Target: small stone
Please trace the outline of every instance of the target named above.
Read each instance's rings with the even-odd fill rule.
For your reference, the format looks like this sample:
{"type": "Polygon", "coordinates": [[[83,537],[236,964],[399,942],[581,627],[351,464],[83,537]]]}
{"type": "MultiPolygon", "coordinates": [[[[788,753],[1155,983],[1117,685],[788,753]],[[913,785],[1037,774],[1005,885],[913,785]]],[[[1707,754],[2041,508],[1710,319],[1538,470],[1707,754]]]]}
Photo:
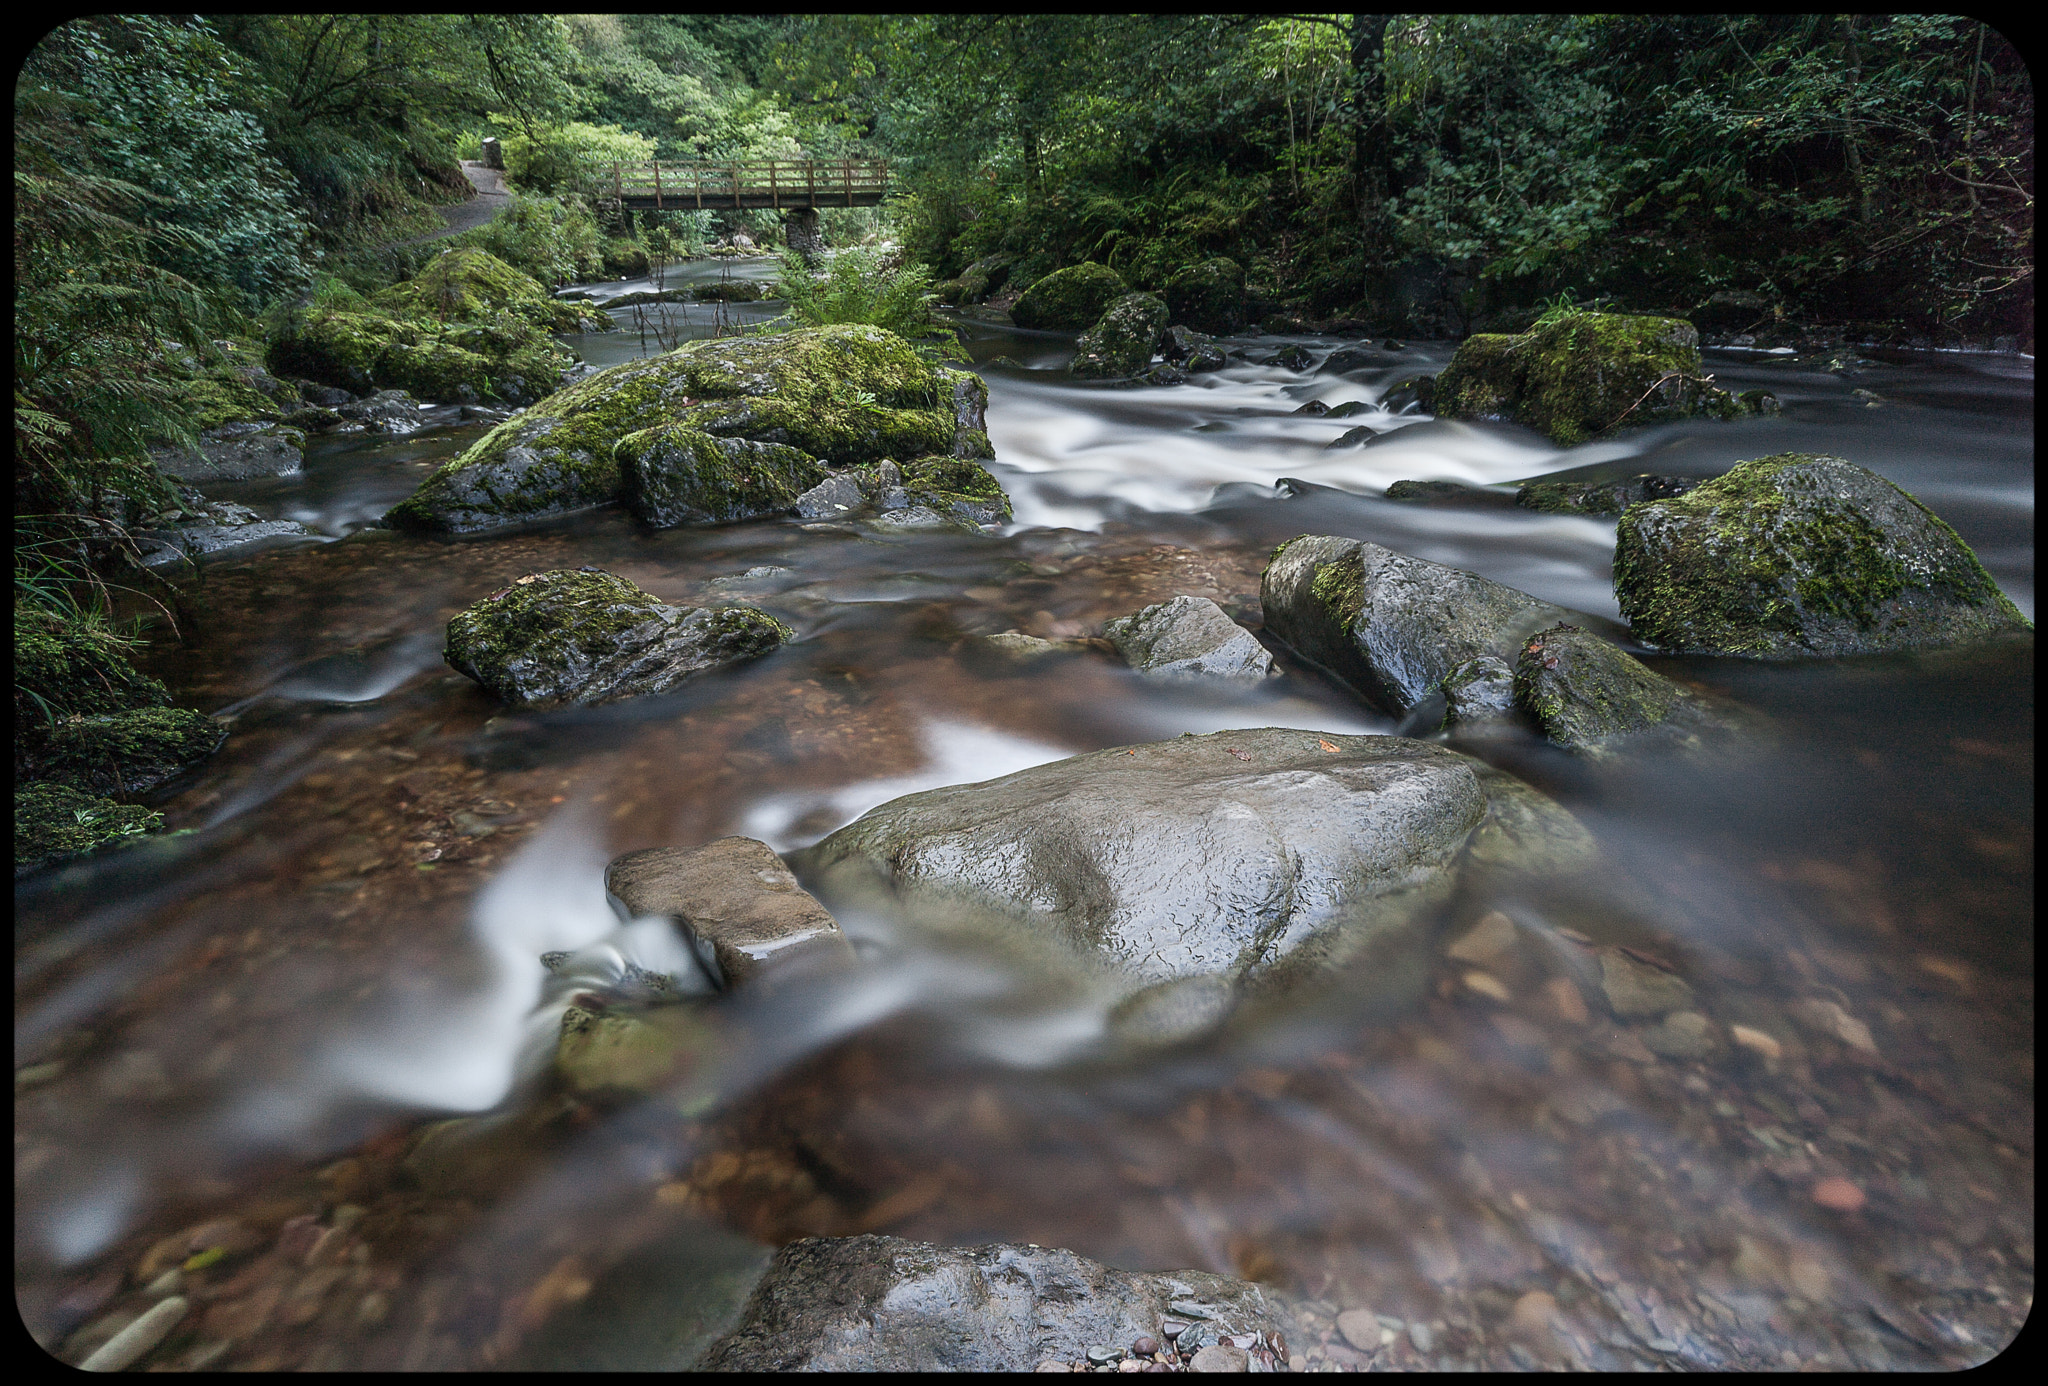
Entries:
{"type": "Polygon", "coordinates": [[[1806,998],[1788,1009],[1793,1019],[1812,1032],[1836,1039],[1855,1048],[1871,1053],[1878,1052],[1868,1024],[1851,1015],[1836,1002],[1819,998],[1806,998]]]}
{"type": "Polygon", "coordinates": [[[277,1251],[289,1261],[301,1262],[317,1243],[326,1229],[321,1226],[317,1214],[308,1213],[290,1219],[281,1228],[277,1241],[277,1251]]]}
{"type": "Polygon", "coordinates": [[[1810,1195],[1816,1204],[1834,1211],[1855,1212],[1863,1208],[1866,1202],[1866,1196],[1862,1189],[1848,1179],[1837,1176],[1821,1179],[1813,1187],[1810,1195]]]}
{"type": "Polygon", "coordinates": [[[160,1298],[179,1293],[183,1287],[183,1272],[179,1269],[174,1268],[165,1272],[146,1286],[143,1292],[154,1298],[160,1298]]]}
{"type": "Polygon", "coordinates": [[[1712,1050],[1711,1023],[1705,1015],[1695,1011],[1679,1011],[1668,1017],[1660,1024],[1649,1028],[1642,1035],[1643,1043],[1653,1052],[1666,1058],[1692,1060],[1706,1057],[1712,1050]]]}
{"type": "Polygon", "coordinates": [[[1066,1362],[1049,1360],[1040,1363],[1034,1368],[1034,1372],[1051,1372],[1068,1373],[1073,1370],[1066,1362]]]}
{"type": "Polygon", "coordinates": [[[1521,1296],[1515,1303],[1510,1314],[1510,1325],[1518,1331],[1539,1337],[1548,1334],[1558,1310],[1557,1300],[1547,1292],[1532,1291],[1521,1296]]]}
{"type": "Polygon", "coordinates": [[[1338,1315],[1336,1322],[1338,1331],[1349,1344],[1360,1351],[1370,1352],[1381,1345],[1381,1327],[1378,1319],[1369,1309],[1356,1308],[1347,1310],[1338,1315]]]}
{"type": "Polygon", "coordinates": [[[1426,1353],[1433,1349],[1433,1335],[1428,1325],[1418,1321],[1409,1323],[1407,1330],[1409,1338],[1418,1351],[1426,1353]]]}
{"type": "Polygon", "coordinates": [[[1484,966],[1512,947],[1516,936],[1514,922],[1503,912],[1496,910],[1488,913],[1469,931],[1452,944],[1446,954],[1455,960],[1484,966]]]}
{"type": "Polygon", "coordinates": [[[1589,1011],[1577,985],[1568,978],[1556,976],[1545,983],[1541,991],[1553,1015],[1565,1023],[1577,1027],[1586,1025],[1590,1019],[1589,1011]]]}
{"type": "Polygon", "coordinates": [[[1765,1032],[1744,1025],[1731,1025],[1730,1034],[1735,1044],[1751,1051],[1766,1059],[1775,1060],[1783,1056],[1780,1042],[1765,1032]]]}
{"type": "Polygon", "coordinates": [[[1250,1368],[1248,1354],[1242,1349],[1218,1344],[1204,1347],[1195,1353],[1187,1369],[1193,1372],[1248,1372],[1250,1368]]]}
{"type": "Polygon", "coordinates": [[[1467,989],[1501,1003],[1505,1003],[1511,1000],[1511,993],[1501,981],[1488,973],[1474,970],[1466,972],[1463,976],[1462,980],[1467,989]]]}
{"type": "Polygon", "coordinates": [[[1135,1354],[1142,1357],[1150,1357],[1155,1355],[1160,1349],[1159,1341],[1150,1335],[1143,1335],[1134,1340],[1130,1350],[1135,1354]]]}
{"type": "Polygon", "coordinates": [[[1102,1365],[1118,1362],[1123,1354],[1115,1347],[1099,1346],[1090,1346],[1085,1349],[1085,1354],[1091,1364],[1102,1365]]]}
{"type": "Polygon", "coordinates": [[[164,1340],[189,1309],[189,1301],[181,1296],[173,1296],[159,1302],[84,1360],[79,1367],[86,1371],[121,1371],[145,1356],[164,1340]]]}
{"type": "Polygon", "coordinates": [[[1691,989],[1682,979],[1646,964],[1638,962],[1617,950],[1609,949],[1601,952],[1602,987],[1613,1013],[1622,1018],[1654,1017],[1685,1008],[1691,1000],[1691,989]]]}
{"type": "Polygon", "coordinates": [[[1144,1370],[1147,1365],[1144,1361],[1136,1358],[1126,1358],[1116,1364],[1118,1372],[1122,1373],[1129,1372],[1136,1372],[1144,1370]]]}
{"type": "Polygon", "coordinates": [[[1161,1334],[1168,1339],[1177,1338],[1189,1325],[1183,1321],[1169,1318],[1162,1321],[1161,1334]]]}

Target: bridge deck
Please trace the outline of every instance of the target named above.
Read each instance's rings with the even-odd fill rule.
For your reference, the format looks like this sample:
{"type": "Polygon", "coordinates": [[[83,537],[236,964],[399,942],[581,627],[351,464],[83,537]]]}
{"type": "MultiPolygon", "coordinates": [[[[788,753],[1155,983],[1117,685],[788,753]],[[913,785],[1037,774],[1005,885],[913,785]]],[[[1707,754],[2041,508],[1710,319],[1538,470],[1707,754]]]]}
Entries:
{"type": "Polygon", "coordinates": [[[887,195],[889,178],[886,161],[773,160],[712,165],[646,162],[613,165],[608,175],[601,176],[591,190],[597,197],[615,199],[627,208],[668,210],[877,206],[887,195]]]}

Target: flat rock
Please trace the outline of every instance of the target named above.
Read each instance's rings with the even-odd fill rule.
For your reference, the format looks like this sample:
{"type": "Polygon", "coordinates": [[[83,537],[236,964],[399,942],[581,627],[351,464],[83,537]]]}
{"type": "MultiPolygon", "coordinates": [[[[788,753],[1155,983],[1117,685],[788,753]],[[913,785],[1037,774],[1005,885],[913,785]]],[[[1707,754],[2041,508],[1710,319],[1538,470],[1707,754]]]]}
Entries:
{"type": "Polygon", "coordinates": [[[1369,542],[1332,536],[1303,536],[1282,545],[1264,571],[1261,587],[1266,629],[1308,659],[1335,674],[1384,711],[1403,715],[1437,689],[1453,668],[1485,655],[1512,662],[1530,635],[1567,617],[1565,610],[1471,573],[1407,556],[1369,542]]]}
{"type": "Polygon", "coordinates": [[[796,878],[765,843],[734,835],[692,849],[658,848],[629,853],[614,859],[605,872],[606,889],[631,917],[660,916],[677,921],[716,984],[725,989],[741,985],[798,958],[850,960],[851,951],[833,916],[796,882],[796,878]]]}
{"type": "Polygon", "coordinates": [[[1432,505],[1495,509],[1504,508],[1514,503],[1513,498],[1488,488],[1447,480],[1400,480],[1390,484],[1385,493],[1386,499],[1432,505]]]}
{"type": "Polygon", "coordinates": [[[1239,626],[1211,599],[1182,595],[1105,624],[1102,631],[1134,670],[1153,678],[1177,682],[1214,682],[1257,685],[1272,674],[1272,657],[1249,631],[1239,626]]]}
{"type": "Polygon", "coordinates": [[[187,447],[152,449],[150,455],[164,475],[188,482],[228,481],[287,475],[300,471],[303,457],[304,434],[297,429],[281,425],[228,424],[201,434],[196,444],[187,447]]]}
{"type": "Polygon", "coordinates": [[[1951,527],[1890,481],[1838,457],[1789,453],[1747,461],[1678,498],[1632,506],[1618,525],[1614,572],[1618,603],[1638,638],[1666,650],[1773,659],[1842,655],[1943,646],[2033,629],[1951,527]]]}
{"type": "Polygon", "coordinates": [[[1252,1283],[1197,1271],[1135,1272],[1112,1269],[1065,1250],[1001,1244],[955,1249],[874,1234],[844,1238],[810,1238],[782,1247],[746,1303],[735,1326],[705,1351],[696,1369],[732,1371],[1029,1371],[1048,1361],[1084,1361],[1090,1347],[1156,1336],[1172,1299],[1197,1296],[1237,1333],[1277,1333],[1301,1341],[1290,1315],[1252,1283]]]}
{"type": "Polygon", "coordinates": [[[791,638],[792,632],[765,613],[749,607],[679,608],[662,602],[627,581],[600,571],[560,570],[527,576],[458,613],[448,624],[446,662],[503,701],[522,709],[588,705],[664,691],[693,676],[765,653],[791,638]]]}
{"type": "Polygon", "coordinates": [[[1636,960],[1615,949],[1606,949],[1600,953],[1601,987],[1611,1009],[1616,1016],[1626,1019],[1657,1017],[1689,1007],[1693,996],[1691,987],[1677,976],[1636,960]]]}

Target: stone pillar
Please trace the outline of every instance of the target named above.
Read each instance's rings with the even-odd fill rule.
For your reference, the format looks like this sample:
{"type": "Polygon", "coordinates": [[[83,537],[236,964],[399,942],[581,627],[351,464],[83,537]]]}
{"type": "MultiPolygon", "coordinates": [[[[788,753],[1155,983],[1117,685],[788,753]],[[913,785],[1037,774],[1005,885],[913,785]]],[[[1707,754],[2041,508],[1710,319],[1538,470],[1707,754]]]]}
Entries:
{"type": "Polygon", "coordinates": [[[487,137],[481,141],[481,162],[485,167],[496,170],[504,170],[504,165],[501,145],[498,137],[487,137]]]}
{"type": "Polygon", "coordinates": [[[817,208],[811,207],[789,208],[785,213],[785,229],[788,246],[802,256],[806,262],[814,265],[819,262],[824,246],[817,208]]]}

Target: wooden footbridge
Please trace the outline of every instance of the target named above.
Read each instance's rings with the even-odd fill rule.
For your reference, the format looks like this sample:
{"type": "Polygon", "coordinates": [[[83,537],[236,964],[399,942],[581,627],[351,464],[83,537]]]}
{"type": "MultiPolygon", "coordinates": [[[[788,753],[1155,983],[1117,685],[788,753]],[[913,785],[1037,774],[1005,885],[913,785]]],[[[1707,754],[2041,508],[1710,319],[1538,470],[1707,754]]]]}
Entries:
{"type": "Polygon", "coordinates": [[[879,205],[890,188],[887,162],[844,160],[776,160],[706,164],[645,162],[615,164],[590,190],[596,197],[616,201],[624,208],[654,210],[731,210],[761,208],[796,210],[879,205]]]}

